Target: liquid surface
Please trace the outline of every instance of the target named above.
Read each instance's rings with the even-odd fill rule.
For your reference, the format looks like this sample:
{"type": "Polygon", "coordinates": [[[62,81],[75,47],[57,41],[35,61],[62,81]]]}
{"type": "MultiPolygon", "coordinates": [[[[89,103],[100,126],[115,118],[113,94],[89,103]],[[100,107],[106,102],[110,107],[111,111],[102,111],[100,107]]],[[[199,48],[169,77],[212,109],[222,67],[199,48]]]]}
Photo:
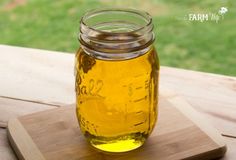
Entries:
{"type": "Polygon", "coordinates": [[[81,130],[87,139],[94,147],[107,152],[123,152],[135,149],[142,145],[153,129],[157,118],[157,100],[159,67],[158,60],[155,50],[152,47],[148,52],[141,56],[132,59],[116,61],[108,60],[100,60],[88,55],[81,49],[77,52],[75,69],[76,73],[76,85],[77,115],[81,130]]]}

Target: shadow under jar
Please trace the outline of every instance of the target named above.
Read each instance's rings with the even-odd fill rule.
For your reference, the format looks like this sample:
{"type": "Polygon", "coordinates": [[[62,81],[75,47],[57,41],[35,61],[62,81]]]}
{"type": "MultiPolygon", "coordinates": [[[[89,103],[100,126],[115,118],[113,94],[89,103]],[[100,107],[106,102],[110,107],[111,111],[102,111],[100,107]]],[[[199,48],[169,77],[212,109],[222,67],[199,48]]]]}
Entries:
{"type": "Polygon", "coordinates": [[[100,10],[94,10],[87,13],[82,17],[81,22],[79,38],[81,46],[76,55],[75,63],[76,91],[76,111],[81,131],[91,145],[100,150],[108,152],[123,152],[132,150],[141,146],[151,133],[155,125],[157,118],[158,90],[159,64],[159,60],[157,54],[153,45],[154,37],[152,19],[148,13],[131,9],[104,9],[100,10]]]}

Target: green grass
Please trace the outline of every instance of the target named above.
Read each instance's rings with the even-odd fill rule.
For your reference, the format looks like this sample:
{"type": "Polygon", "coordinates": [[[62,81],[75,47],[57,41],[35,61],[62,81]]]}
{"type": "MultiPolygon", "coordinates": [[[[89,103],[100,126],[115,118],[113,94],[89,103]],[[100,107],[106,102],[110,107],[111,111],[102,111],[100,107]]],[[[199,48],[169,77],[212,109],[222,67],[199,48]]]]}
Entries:
{"type": "Polygon", "coordinates": [[[11,0],[0,0],[0,43],[4,44],[44,49],[70,52],[74,53],[79,46],[77,39],[77,35],[79,28],[79,21],[82,15],[90,9],[108,6],[120,6],[131,7],[144,10],[152,14],[154,21],[157,40],[155,41],[155,45],[158,51],[162,66],[164,65],[189,69],[236,76],[236,11],[235,9],[236,1],[232,0],[223,0],[219,1],[211,0],[157,0],[128,0],[124,1],[118,0],[71,0],[63,1],[41,0],[28,0],[25,5],[19,6],[9,10],[5,7],[11,0]],[[193,22],[186,20],[178,20],[191,13],[216,13],[220,7],[227,7],[229,10],[224,17],[225,18],[217,23],[212,21],[200,22],[193,22]]]}

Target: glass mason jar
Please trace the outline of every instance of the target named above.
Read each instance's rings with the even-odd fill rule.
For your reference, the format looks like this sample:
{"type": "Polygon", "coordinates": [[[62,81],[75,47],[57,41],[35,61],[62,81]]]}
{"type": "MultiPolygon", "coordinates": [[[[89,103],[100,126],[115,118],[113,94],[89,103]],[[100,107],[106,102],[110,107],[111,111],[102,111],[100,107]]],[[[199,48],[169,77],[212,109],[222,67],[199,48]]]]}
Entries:
{"type": "Polygon", "coordinates": [[[154,37],[152,19],[148,13],[131,9],[103,9],[99,10],[94,10],[87,13],[81,19],[79,39],[81,46],[78,51],[75,58],[76,94],[76,111],[81,131],[91,145],[100,150],[110,152],[125,152],[140,147],[148,137],[154,128],[157,118],[158,88],[159,66],[159,60],[153,44],[155,38],[154,37]]]}

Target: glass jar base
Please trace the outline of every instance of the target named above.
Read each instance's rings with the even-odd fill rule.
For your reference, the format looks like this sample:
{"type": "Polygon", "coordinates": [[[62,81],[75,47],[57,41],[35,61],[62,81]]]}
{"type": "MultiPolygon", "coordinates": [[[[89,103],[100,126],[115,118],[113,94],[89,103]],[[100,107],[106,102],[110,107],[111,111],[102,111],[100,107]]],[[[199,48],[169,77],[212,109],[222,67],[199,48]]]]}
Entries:
{"type": "Polygon", "coordinates": [[[144,140],[138,140],[138,141],[134,139],[128,139],[126,140],[118,140],[114,142],[108,143],[96,144],[98,143],[93,143],[93,141],[90,141],[91,145],[97,149],[102,151],[109,152],[117,153],[121,152],[125,152],[133,150],[138,148],[144,144],[144,140]]]}

